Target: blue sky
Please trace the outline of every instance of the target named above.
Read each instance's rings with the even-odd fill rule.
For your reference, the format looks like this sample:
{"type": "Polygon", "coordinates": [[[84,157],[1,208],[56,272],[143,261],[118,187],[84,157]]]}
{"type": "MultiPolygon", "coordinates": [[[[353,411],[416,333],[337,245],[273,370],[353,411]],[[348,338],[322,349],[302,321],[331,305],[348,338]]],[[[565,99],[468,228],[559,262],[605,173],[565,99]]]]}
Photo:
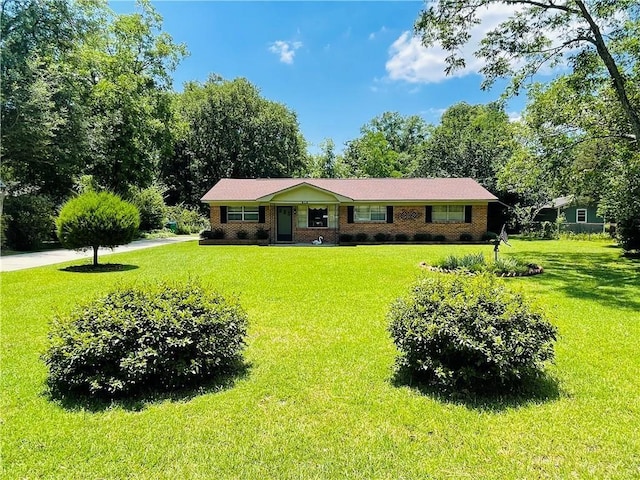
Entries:
{"type": "MultiPolygon", "coordinates": [[[[153,1],[153,5],[164,18],[164,30],[177,41],[187,44],[190,56],[182,61],[174,74],[176,90],[181,90],[184,82],[191,80],[203,81],[213,72],[227,79],[244,77],[258,87],[265,98],[285,104],[297,114],[301,129],[313,153],[324,138],[332,138],[340,152],[346,141],[359,136],[361,126],[386,111],[397,111],[404,115],[420,115],[429,123],[438,123],[441,113],[448,107],[458,102],[485,103],[497,99],[503,89],[499,83],[487,93],[480,90],[480,78],[475,72],[481,65],[469,54],[468,68],[454,77],[445,77],[443,71],[443,53],[437,48],[427,50],[411,35],[413,24],[424,4],[418,1],[322,2],[267,2],[153,1]]],[[[110,4],[117,13],[128,13],[135,9],[134,2],[116,1],[110,4]]],[[[517,116],[523,107],[524,99],[516,98],[506,107],[510,115],[517,116]]],[[[488,25],[504,17],[505,12],[493,11],[485,15],[488,25]]]]}

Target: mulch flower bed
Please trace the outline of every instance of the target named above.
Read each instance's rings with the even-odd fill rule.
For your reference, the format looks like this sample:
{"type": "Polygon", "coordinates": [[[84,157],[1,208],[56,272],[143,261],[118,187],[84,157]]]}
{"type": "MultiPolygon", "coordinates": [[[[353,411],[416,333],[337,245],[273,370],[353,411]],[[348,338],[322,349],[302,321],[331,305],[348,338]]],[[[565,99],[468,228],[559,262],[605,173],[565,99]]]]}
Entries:
{"type": "MultiPolygon", "coordinates": [[[[535,264],[529,264],[528,266],[529,268],[527,272],[506,272],[496,273],[497,276],[502,277],[519,277],[537,275],[543,273],[544,271],[543,267],[535,264]]],[[[465,273],[471,275],[482,273],[483,272],[473,272],[467,271],[463,269],[449,269],[428,265],[425,261],[419,264],[422,268],[426,268],[432,271],[443,273],[465,273]]]]}

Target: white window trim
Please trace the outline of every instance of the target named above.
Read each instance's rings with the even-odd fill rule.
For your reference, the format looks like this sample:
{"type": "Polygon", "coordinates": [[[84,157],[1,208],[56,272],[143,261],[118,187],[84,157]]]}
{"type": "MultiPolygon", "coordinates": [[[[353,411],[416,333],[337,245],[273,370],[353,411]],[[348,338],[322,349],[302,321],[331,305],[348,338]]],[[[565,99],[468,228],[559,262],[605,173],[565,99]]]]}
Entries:
{"type": "Polygon", "coordinates": [[[337,206],[333,204],[306,204],[297,206],[297,219],[296,221],[297,229],[304,230],[330,229],[338,227],[338,219],[337,206]],[[309,208],[327,208],[327,227],[310,227],[308,224],[308,212],[309,208]]]}
{"type": "Polygon", "coordinates": [[[236,222],[255,223],[259,223],[259,206],[228,206],[227,209],[227,222],[236,222]],[[236,214],[241,213],[241,219],[234,219],[230,218],[230,214],[236,214]],[[247,214],[257,215],[255,219],[247,219],[245,218],[247,214]],[[231,209],[235,209],[240,208],[242,212],[231,212],[231,209]],[[252,209],[249,211],[245,211],[245,209],[252,209]]]}
{"type": "Polygon", "coordinates": [[[379,205],[354,205],[354,223],[387,223],[387,205],[379,205]],[[382,210],[383,218],[381,219],[371,219],[371,208],[374,207],[382,210]],[[369,208],[369,219],[363,219],[357,215],[358,209],[365,207],[369,208]]]}
{"type": "Polygon", "coordinates": [[[588,213],[587,209],[576,209],[576,223],[588,223],[588,213]],[[584,219],[583,221],[579,220],[580,214],[582,212],[584,212],[584,219]]]}
{"type": "MultiPolygon", "coordinates": [[[[453,204],[441,204],[437,205],[432,205],[432,223],[444,224],[445,223],[465,223],[465,205],[453,204]],[[440,208],[445,206],[447,209],[447,220],[434,220],[434,208],[440,208]],[[462,219],[450,219],[450,207],[462,207],[462,219]]],[[[454,213],[459,214],[459,211],[454,213]]]]}

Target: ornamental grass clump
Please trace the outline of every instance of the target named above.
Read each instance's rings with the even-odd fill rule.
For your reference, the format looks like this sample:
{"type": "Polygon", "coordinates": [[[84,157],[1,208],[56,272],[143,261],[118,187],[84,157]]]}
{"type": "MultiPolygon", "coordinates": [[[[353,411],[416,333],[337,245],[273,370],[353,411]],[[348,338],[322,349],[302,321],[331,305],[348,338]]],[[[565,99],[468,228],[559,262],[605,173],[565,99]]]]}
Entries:
{"type": "Polygon", "coordinates": [[[238,304],[192,281],[185,285],[160,284],[117,288],[104,296],[74,310],[69,317],[56,319],[50,333],[50,346],[43,358],[49,370],[48,383],[53,392],[105,397],[134,396],[147,391],[164,392],[208,381],[240,364],[246,336],[247,315],[238,304]]]}
{"type": "Polygon", "coordinates": [[[436,266],[445,270],[463,270],[473,272],[481,271],[486,269],[486,261],[483,253],[479,252],[480,253],[472,253],[459,257],[455,255],[449,255],[435,264],[436,266]]]}
{"type": "Polygon", "coordinates": [[[400,353],[397,362],[398,370],[443,389],[487,391],[508,389],[524,380],[539,376],[543,371],[545,363],[553,360],[557,329],[546,320],[542,313],[528,304],[522,296],[509,290],[503,282],[488,274],[469,276],[456,274],[438,276],[422,279],[412,287],[410,296],[398,299],[392,306],[388,315],[390,334],[400,353]]]}

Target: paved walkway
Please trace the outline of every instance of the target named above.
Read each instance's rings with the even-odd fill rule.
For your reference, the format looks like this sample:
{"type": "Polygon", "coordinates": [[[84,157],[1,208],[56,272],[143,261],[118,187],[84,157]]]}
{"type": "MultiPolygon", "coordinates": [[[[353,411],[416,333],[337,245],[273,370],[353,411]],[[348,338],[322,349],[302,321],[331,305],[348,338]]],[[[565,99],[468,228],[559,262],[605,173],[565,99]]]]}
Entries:
{"type": "MultiPolygon", "coordinates": [[[[85,258],[93,258],[93,248],[84,252],[79,252],[72,250],[53,250],[31,253],[17,254],[0,257],[0,271],[14,271],[65,262],[85,258]]],[[[119,246],[112,250],[107,248],[101,248],[99,251],[99,259],[108,254],[125,252],[158,246],[188,241],[197,240],[198,236],[192,236],[180,235],[180,236],[158,239],[145,239],[135,241],[127,245],[119,246]]]]}

